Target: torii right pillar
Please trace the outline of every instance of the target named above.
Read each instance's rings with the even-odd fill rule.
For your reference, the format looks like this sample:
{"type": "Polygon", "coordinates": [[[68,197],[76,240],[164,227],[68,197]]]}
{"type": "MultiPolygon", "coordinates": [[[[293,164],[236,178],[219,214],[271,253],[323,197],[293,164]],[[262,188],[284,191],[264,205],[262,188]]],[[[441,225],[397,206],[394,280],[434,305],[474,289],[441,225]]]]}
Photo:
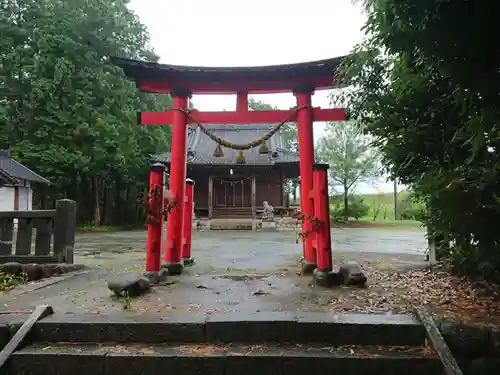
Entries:
{"type": "Polygon", "coordinates": [[[329,215],[328,188],[328,164],[317,163],[313,165],[313,185],[314,187],[312,192],[314,197],[314,217],[319,220],[319,224],[316,229],[316,244],[317,266],[313,273],[313,282],[319,286],[330,287],[337,285],[341,285],[343,281],[342,273],[333,271],[333,264],[331,244],[331,239],[329,215]]]}
{"type": "MultiPolygon", "coordinates": [[[[302,85],[295,88],[293,92],[296,98],[297,107],[301,108],[298,113],[297,120],[298,136],[300,183],[301,213],[305,216],[314,216],[314,211],[313,203],[309,196],[313,186],[314,143],[313,130],[312,101],[312,96],[314,92],[314,88],[309,85],[302,85]]],[[[315,236],[311,235],[304,238],[303,245],[302,274],[306,275],[311,274],[317,267],[317,263],[316,250],[313,246],[313,240],[315,236]]],[[[303,219],[302,224],[302,232],[307,233],[312,230],[312,224],[308,219],[303,219]]]]}

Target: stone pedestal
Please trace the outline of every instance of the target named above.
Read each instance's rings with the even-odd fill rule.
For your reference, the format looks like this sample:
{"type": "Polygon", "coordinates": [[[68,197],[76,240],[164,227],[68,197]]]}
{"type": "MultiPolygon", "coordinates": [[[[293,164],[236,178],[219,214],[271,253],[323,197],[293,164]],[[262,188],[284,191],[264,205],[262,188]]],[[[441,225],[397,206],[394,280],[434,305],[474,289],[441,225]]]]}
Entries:
{"type": "Polygon", "coordinates": [[[366,275],[363,272],[361,268],[357,262],[353,261],[350,261],[340,265],[339,270],[342,275],[344,284],[350,286],[357,286],[362,287],[366,285],[367,279],[366,275]]]}
{"type": "Polygon", "coordinates": [[[313,273],[313,280],[316,285],[324,287],[328,287],[339,286],[343,284],[343,277],[341,273],[332,271],[323,271],[316,268],[313,273]]]}
{"type": "Polygon", "coordinates": [[[195,263],[195,262],[194,258],[190,257],[189,258],[185,258],[183,259],[183,263],[184,267],[189,267],[194,265],[195,263]]]}
{"type": "Polygon", "coordinates": [[[277,226],[276,222],[272,221],[263,221],[261,224],[261,231],[268,232],[273,231],[277,231],[277,226]]]}
{"type": "Polygon", "coordinates": [[[301,274],[304,275],[309,275],[313,274],[313,272],[317,267],[317,266],[316,262],[312,262],[308,261],[303,258],[301,260],[301,274]]]}
{"type": "Polygon", "coordinates": [[[108,281],[108,288],[118,296],[123,296],[134,297],[139,296],[146,293],[150,289],[151,285],[149,278],[143,275],[139,272],[131,272],[116,277],[108,281]]]}
{"type": "Polygon", "coordinates": [[[184,266],[182,260],[181,262],[169,263],[165,263],[161,265],[161,268],[166,269],[167,269],[169,274],[172,275],[179,275],[183,273],[184,266]]]}
{"type": "Polygon", "coordinates": [[[169,274],[168,270],[165,268],[161,268],[159,272],[144,272],[144,276],[148,279],[151,285],[153,285],[166,282],[169,274]]]}

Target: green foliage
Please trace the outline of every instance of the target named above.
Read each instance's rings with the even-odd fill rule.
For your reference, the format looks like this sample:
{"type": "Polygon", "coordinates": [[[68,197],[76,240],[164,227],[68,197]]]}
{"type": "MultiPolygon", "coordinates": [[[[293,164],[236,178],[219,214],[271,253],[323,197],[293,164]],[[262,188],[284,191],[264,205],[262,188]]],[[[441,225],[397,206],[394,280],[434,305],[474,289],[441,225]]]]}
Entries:
{"type": "MultiPolygon", "coordinates": [[[[282,135],[284,144],[286,149],[293,151],[298,152],[298,146],[297,123],[288,123],[283,126],[282,131],[282,135]]],[[[250,96],[249,101],[249,108],[252,110],[277,110],[278,108],[274,106],[252,98],[250,96]]]]}
{"type": "MultiPolygon", "coordinates": [[[[379,193],[377,194],[366,194],[361,196],[368,205],[369,203],[370,209],[368,214],[368,218],[373,221],[391,220],[395,220],[394,213],[394,193],[379,193]]],[[[405,191],[398,193],[398,202],[402,201],[407,195],[405,191]]]]}
{"type": "Polygon", "coordinates": [[[8,274],[1,272],[0,273],[0,292],[5,292],[13,289],[17,286],[23,284],[24,284],[28,281],[27,274],[23,273],[19,275],[8,274]]]}
{"type": "Polygon", "coordinates": [[[148,153],[163,152],[169,147],[170,134],[168,127],[137,127],[136,112],[142,110],[162,110],[171,105],[169,97],[138,93],[133,83],[125,78],[122,71],[108,62],[109,56],[118,56],[156,61],[157,57],[147,48],[148,34],[136,16],[126,8],[127,1],[99,0],[20,0],[2,2],[0,16],[0,48],[2,55],[0,62],[0,148],[10,148],[15,159],[33,169],[52,183],[48,188],[36,187],[35,198],[38,206],[52,207],[56,199],[66,197],[78,201],[79,222],[126,224],[141,219],[134,204],[137,193],[146,186],[149,161],[148,153]]]}
{"type": "Polygon", "coordinates": [[[423,222],[426,218],[426,209],[424,205],[418,203],[413,201],[409,198],[406,198],[399,203],[399,218],[397,219],[404,220],[410,220],[423,222]]]}
{"type": "Polygon", "coordinates": [[[345,220],[345,218],[353,218],[358,221],[360,218],[368,215],[370,208],[370,206],[365,202],[363,198],[358,196],[350,195],[348,198],[348,204],[347,211],[344,205],[344,201],[342,197],[338,196],[332,196],[329,198],[330,208],[330,214],[331,218],[336,221],[345,220]]]}
{"type": "Polygon", "coordinates": [[[379,155],[378,150],[373,147],[370,138],[364,134],[364,127],[359,123],[350,121],[343,123],[328,123],[325,135],[321,137],[317,145],[316,154],[317,159],[325,162],[329,164],[329,168],[328,173],[330,186],[341,186],[344,196],[344,203],[343,210],[346,222],[352,210],[349,209],[349,192],[360,182],[369,180],[378,174],[379,166],[379,155]]]}
{"type": "Polygon", "coordinates": [[[382,152],[384,166],[389,173],[396,174],[402,183],[409,185],[426,206],[430,208],[426,221],[430,228],[430,235],[437,240],[440,254],[451,258],[454,265],[467,272],[500,269],[500,232],[496,229],[499,220],[500,168],[497,153],[500,146],[498,92],[500,85],[500,46],[490,36],[500,27],[489,7],[493,2],[450,1],[366,0],[365,7],[368,18],[365,28],[368,37],[355,49],[353,57],[344,63],[339,78],[346,80],[353,86],[335,99],[348,104],[352,117],[364,123],[382,152]]]}

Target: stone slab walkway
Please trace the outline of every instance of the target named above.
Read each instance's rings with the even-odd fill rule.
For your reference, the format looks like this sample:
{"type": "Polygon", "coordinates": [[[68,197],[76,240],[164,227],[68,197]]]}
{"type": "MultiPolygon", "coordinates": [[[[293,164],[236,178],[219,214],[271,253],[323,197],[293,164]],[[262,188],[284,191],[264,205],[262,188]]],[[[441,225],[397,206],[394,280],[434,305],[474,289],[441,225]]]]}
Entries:
{"type": "MultiPolygon", "coordinates": [[[[90,271],[49,285],[33,283],[0,296],[0,312],[28,310],[41,303],[50,303],[58,312],[82,312],[97,313],[110,310],[123,311],[125,307],[130,313],[147,313],[192,312],[207,314],[216,311],[230,312],[273,311],[323,311],[330,308],[333,300],[338,300],[339,296],[353,294],[350,288],[327,290],[310,286],[310,277],[299,277],[296,273],[296,266],[301,254],[301,244],[296,244],[294,232],[193,232],[193,255],[197,263],[194,267],[188,268],[181,277],[171,278],[167,285],[155,287],[150,294],[132,301],[125,301],[112,298],[105,281],[114,275],[134,270],[143,270],[144,264],[146,232],[142,231],[78,234],[74,261],[91,267],[90,271]]],[[[335,229],[332,236],[335,260],[357,260],[366,267],[383,266],[399,268],[424,265],[426,242],[423,232],[374,229],[335,229]]]]}

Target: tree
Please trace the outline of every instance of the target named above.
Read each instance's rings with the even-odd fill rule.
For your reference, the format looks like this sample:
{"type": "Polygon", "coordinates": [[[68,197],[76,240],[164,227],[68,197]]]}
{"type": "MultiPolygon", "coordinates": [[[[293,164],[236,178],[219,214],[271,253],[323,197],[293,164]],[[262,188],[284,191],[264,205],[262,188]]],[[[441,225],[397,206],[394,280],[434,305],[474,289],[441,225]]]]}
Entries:
{"type": "Polygon", "coordinates": [[[352,189],[357,183],[372,179],[378,175],[380,169],[379,164],[379,151],[373,147],[370,138],[363,133],[363,128],[358,122],[348,121],[344,123],[328,123],[325,135],[321,137],[318,143],[317,154],[318,159],[327,162],[330,167],[328,173],[332,186],[339,185],[343,188],[344,204],[343,208],[344,214],[344,220],[348,222],[349,216],[349,194],[352,189]]]}
{"type": "Polygon", "coordinates": [[[136,220],[135,198],[138,191],[147,185],[148,153],[164,151],[169,145],[170,137],[169,128],[143,128],[136,125],[136,111],[163,109],[170,105],[170,98],[139,93],[119,68],[109,63],[109,55],[156,61],[157,57],[147,48],[148,34],[136,16],[126,8],[127,1],[101,0],[20,0],[2,2],[0,16],[0,48],[2,52],[0,66],[0,148],[10,148],[15,158],[47,178],[52,183],[47,190],[35,190],[35,204],[53,206],[54,200],[65,197],[78,201],[79,222],[91,221],[96,224],[131,223],[136,220]]]}
{"type": "MultiPolygon", "coordinates": [[[[291,151],[298,152],[298,145],[297,124],[289,122],[282,127],[282,135],[285,148],[291,151]]],[[[277,107],[249,97],[249,108],[252,110],[277,110],[277,107]]]]}
{"type": "Polygon", "coordinates": [[[381,150],[384,167],[413,190],[429,209],[426,220],[431,238],[439,239],[438,250],[463,271],[480,272],[483,277],[494,277],[499,281],[500,255],[498,248],[500,235],[494,224],[500,219],[499,200],[500,195],[498,151],[500,149],[498,95],[500,84],[500,45],[487,36],[495,34],[494,30],[500,28],[488,6],[491,2],[450,1],[366,0],[364,4],[368,19],[365,28],[367,34],[365,40],[356,47],[352,57],[344,62],[338,78],[353,87],[346,93],[352,117],[363,122],[381,150]]]}

